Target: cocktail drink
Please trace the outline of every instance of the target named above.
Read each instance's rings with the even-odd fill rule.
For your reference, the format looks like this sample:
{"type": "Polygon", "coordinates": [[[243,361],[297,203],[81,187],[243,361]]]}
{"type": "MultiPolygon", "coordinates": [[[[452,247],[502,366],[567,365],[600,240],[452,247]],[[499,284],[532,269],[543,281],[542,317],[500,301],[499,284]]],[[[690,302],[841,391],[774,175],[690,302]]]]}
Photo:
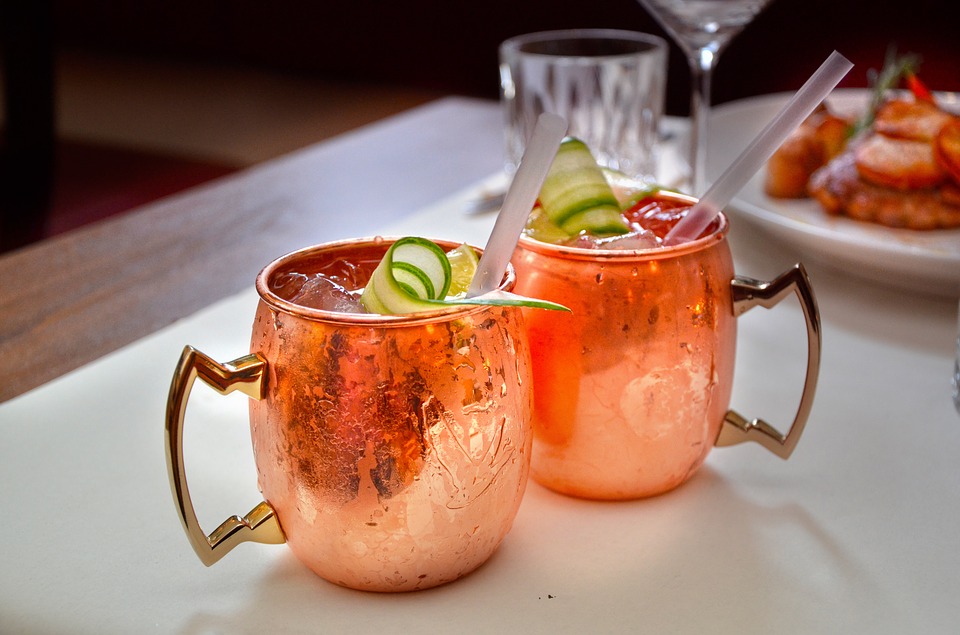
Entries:
{"type": "MultiPolygon", "coordinates": [[[[500,306],[455,306],[409,315],[382,315],[359,312],[352,302],[390,246],[390,240],[374,239],[331,243],[289,254],[268,265],[256,279],[260,299],[253,326],[250,356],[222,365],[188,347],[175,377],[168,412],[171,476],[187,532],[200,558],[210,565],[240,541],[287,542],[297,557],[320,576],[338,584],[363,590],[396,591],[423,589],[457,579],[487,561],[510,529],[527,481],[532,438],[529,354],[519,308],[500,306]],[[250,405],[250,424],[259,482],[265,501],[242,519],[235,517],[208,536],[200,530],[187,489],[180,448],[180,432],[190,386],[197,375],[224,393],[238,387],[254,397],[250,405]]],[[[509,270],[501,288],[510,290],[516,279],[509,270]]],[[[448,250],[457,246],[437,241],[448,250]]]]}
{"type": "Polygon", "coordinates": [[[532,33],[513,37],[500,44],[500,96],[505,122],[507,172],[514,173],[539,116],[543,112],[557,113],[569,123],[567,132],[589,143],[599,163],[642,180],[654,180],[657,168],[658,136],[665,95],[668,43],[657,36],[615,29],[573,29],[532,33]]]}
{"type": "MultiPolygon", "coordinates": [[[[728,222],[722,216],[702,239],[675,248],[607,249],[582,237],[575,246],[552,245],[523,236],[514,260],[522,292],[565,301],[571,313],[538,312],[527,316],[534,366],[535,443],[532,473],[535,480],[552,489],[575,496],[603,499],[630,499],[662,493],[686,481],[702,462],[718,437],[730,397],[736,341],[736,328],[729,283],[733,276],[733,264],[727,241],[728,222]]],[[[693,203],[679,195],[663,199],[671,203],[693,203]]]]}
{"type": "Polygon", "coordinates": [[[563,147],[554,166],[563,165],[554,184],[550,175],[513,258],[518,277],[517,293],[565,303],[572,312],[530,312],[526,317],[533,363],[534,441],[531,476],[546,487],[572,496],[611,500],[632,499],[661,494],[683,483],[695,473],[713,446],[754,439],[784,458],[789,456],[805,423],[816,382],[819,356],[818,312],[802,267],[795,267],[770,284],[736,277],[727,238],[729,225],[722,213],[696,240],[664,247],[661,240],[696,199],[663,191],[617,197],[623,205],[608,201],[578,160],[563,157],[563,147]],[[808,370],[800,409],[788,433],[783,435],[761,420],[748,421],[728,409],[732,387],[738,315],[757,304],[769,307],[793,291],[799,295],[808,325],[808,370]],[[548,208],[558,200],[561,212],[548,208]]]}

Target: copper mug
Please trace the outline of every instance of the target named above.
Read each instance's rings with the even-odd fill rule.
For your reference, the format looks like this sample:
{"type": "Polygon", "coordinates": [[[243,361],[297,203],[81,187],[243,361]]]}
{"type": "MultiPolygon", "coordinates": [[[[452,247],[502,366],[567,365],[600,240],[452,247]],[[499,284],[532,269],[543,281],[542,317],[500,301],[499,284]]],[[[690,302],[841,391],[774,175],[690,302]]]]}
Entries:
{"type": "MultiPolygon", "coordinates": [[[[391,242],[381,238],[328,243],[283,256],[263,269],[256,281],[259,303],[254,322],[249,354],[224,365],[187,346],[170,385],[166,424],[168,468],[172,489],[185,531],[198,556],[208,567],[241,542],[287,543],[297,557],[321,577],[346,587],[376,591],[403,591],[427,588],[457,579],[488,560],[510,529],[527,483],[532,436],[529,354],[520,309],[504,307],[461,307],[408,316],[341,313],[304,308],[276,294],[277,282],[290,272],[310,273],[340,258],[376,264],[391,242]],[[244,516],[233,516],[208,535],[200,528],[187,486],[182,447],[184,416],[192,384],[198,377],[223,395],[237,389],[250,396],[250,426],[260,488],[265,500],[244,516]]],[[[512,289],[516,277],[510,269],[500,288],[512,289]]],[[[448,249],[456,245],[435,241],[448,249]]]]}
{"type": "Polygon", "coordinates": [[[812,404],[819,370],[820,326],[816,300],[803,266],[797,265],[769,283],[735,276],[727,238],[728,220],[721,214],[707,235],[685,244],[658,249],[631,251],[595,250],[557,246],[522,237],[513,259],[518,276],[517,293],[560,302],[572,309],[572,313],[533,312],[526,315],[534,370],[534,449],[531,474],[534,480],[557,492],[585,498],[611,500],[635,499],[663,493],[683,483],[695,473],[712,447],[754,440],[784,459],[791,454],[801,435],[812,404]],[[796,418],[784,434],[761,419],[750,420],[728,409],[733,381],[737,317],[756,305],[770,307],[794,292],[799,298],[806,319],[808,354],[804,388],[796,418]]]}

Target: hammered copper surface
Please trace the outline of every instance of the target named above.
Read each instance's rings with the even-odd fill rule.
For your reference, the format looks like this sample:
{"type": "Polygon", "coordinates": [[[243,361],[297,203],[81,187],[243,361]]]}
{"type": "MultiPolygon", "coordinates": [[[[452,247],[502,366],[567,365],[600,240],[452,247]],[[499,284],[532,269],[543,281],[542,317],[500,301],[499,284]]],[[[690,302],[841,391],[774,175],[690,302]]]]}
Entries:
{"type": "Polygon", "coordinates": [[[726,239],[727,223],[723,217],[711,235],[682,246],[642,252],[595,251],[558,247],[523,238],[513,261],[518,275],[517,293],[563,302],[572,313],[531,312],[526,315],[534,370],[534,447],[532,477],[543,485],[565,494],[596,499],[631,499],[663,493],[683,483],[697,470],[716,441],[729,403],[736,345],[736,326],[730,287],[734,268],[726,239]]]}
{"type": "MultiPolygon", "coordinates": [[[[270,362],[263,401],[251,401],[251,429],[262,495],[276,511],[290,547],[301,560],[322,577],[345,586],[382,592],[421,589],[457,579],[486,561],[510,529],[526,485],[532,439],[529,356],[518,309],[498,307],[457,309],[437,317],[379,319],[373,316],[347,316],[295,310],[265,293],[261,281],[290,264],[266,269],[257,284],[262,296],[254,324],[251,348],[270,362]]],[[[298,256],[303,263],[327,256],[316,251],[298,256]]]]}

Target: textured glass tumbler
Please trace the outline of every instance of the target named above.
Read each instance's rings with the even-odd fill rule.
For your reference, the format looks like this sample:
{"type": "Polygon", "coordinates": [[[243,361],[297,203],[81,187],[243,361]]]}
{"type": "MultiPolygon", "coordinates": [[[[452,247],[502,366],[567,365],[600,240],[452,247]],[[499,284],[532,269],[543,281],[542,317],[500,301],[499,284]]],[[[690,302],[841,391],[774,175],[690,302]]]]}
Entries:
{"type": "Polygon", "coordinates": [[[569,134],[586,142],[602,165],[617,169],[632,177],[647,181],[654,180],[657,161],[658,128],[664,106],[668,46],[662,38],[636,32],[605,29],[584,29],[535,33],[507,39],[500,47],[501,102],[505,117],[506,170],[509,174],[515,171],[539,115],[546,111],[563,116],[569,122],[569,134]]]}
{"type": "MultiPolygon", "coordinates": [[[[526,486],[532,443],[529,352],[522,327],[522,312],[514,307],[467,306],[411,315],[392,316],[325,311],[296,305],[274,293],[275,283],[291,273],[310,275],[336,260],[377,263],[391,242],[378,239],[331,243],[286,255],[266,267],[256,281],[260,299],[252,330],[250,355],[222,364],[187,346],[172,382],[167,415],[167,455],[173,494],[189,539],[201,561],[210,566],[241,542],[286,543],[297,557],[322,578],[347,587],[373,591],[408,591],[428,588],[457,579],[486,562],[510,530],[526,486]],[[192,384],[197,377],[223,394],[237,389],[250,396],[250,428],[263,501],[245,516],[232,516],[208,535],[201,531],[187,486],[182,447],[184,415],[192,384]]],[[[510,269],[501,288],[511,289],[515,279],[510,269]]],[[[457,244],[438,241],[447,250],[457,244]]]]}

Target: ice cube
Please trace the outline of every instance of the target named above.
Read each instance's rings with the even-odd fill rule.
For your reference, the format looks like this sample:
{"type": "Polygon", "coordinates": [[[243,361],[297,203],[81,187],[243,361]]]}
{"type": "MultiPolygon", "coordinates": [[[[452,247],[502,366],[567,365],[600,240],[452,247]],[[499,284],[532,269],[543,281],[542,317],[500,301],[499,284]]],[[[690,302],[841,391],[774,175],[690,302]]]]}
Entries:
{"type": "Polygon", "coordinates": [[[363,288],[371,271],[365,270],[362,265],[345,259],[338,259],[324,266],[320,269],[319,274],[325,276],[346,289],[354,289],[363,288]]]}
{"type": "Polygon", "coordinates": [[[300,291],[290,300],[298,305],[310,308],[347,313],[361,313],[365,311],[359,300],[359,296],[352,293],[336,282],[322,275],[316,275],[308,278],[303,284],[300,291]]]}
{"type": "Polygon", "coordinates": [[[599,239],[595,239],[596,247],[602,249],[625,250],[655,249],[661,247],[661,242],[653,232],[644,229],[640,229],[623,234],[599,239]]]}
{"type": "Polygon", "coordinates": [[[305,282],[309,279],[307,275],[295,272],[286,272],[278,275],[270,282],[270,290],[285,299],[291,299],[297,295],[300,291],[305,282]]]}

